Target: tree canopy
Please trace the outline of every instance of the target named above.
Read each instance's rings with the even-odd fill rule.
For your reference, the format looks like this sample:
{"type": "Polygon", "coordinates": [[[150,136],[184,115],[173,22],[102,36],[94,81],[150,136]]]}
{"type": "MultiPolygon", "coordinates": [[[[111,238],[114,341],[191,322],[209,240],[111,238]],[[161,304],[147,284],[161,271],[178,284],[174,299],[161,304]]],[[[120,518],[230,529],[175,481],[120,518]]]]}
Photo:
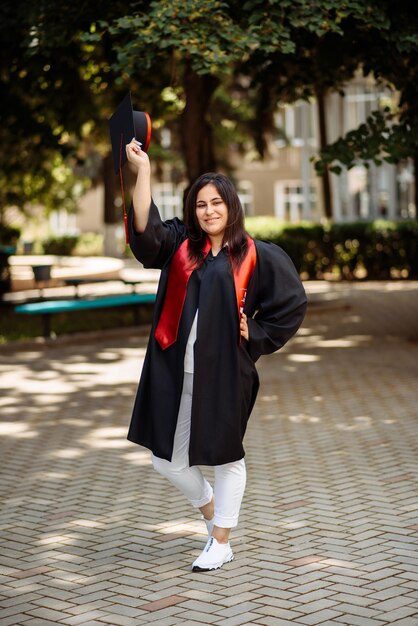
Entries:
{"type": "Polygon", "coordinates": [[[416,172],[418,169],[418,16],[415,3],[408,0],[401,0],[397,3],[385,2],[376,4],[368,29],[357,29],[353,34],[353,40],[357,62],[365,74],[371,74],[381,83],[399,92],[399,105],[395,110],[385,107],[371,113],[366,122],[328,146],[324,146],[316,163],[317,172],[321,173],[328,164],[335,173],[340,173],[342,166],[350,168],[361,161],[367,168],[372,161],[379,166],[384,161],[394,163],[410,158],[414,159],[416,172]]]}
{"type": "Polygon", "coordinates": [[[417,156],[418,102],[417,96],[418,26],[414,1],[408,0],[338,0],[215,0],[91,1],[82,5],[67,1],[61,3],[8,0],[0,6],[0,31],[3,52],[0,62],[1,153],[0,205],[21,204],[31,200],[41,200],[52,206],[63,201],[63,187],[56,184],[56,177],[66,180],[66,201],[75,196],[72,173],[92,180],[102,177],[109,189],[106,219],[112,221],[112,195],[114,191],[110,177],[107,119],[123,95],[130,88],[143,109],[150,111],[156,132],[164,125],[172,131],[172,149],[164,154],[153,144],[158,159],[180,154],[189,182],[204,171],[214,169],[225,160],[225,143],[232,140],[246,148],[251,137],[261,156],[266,151],[265,132],[272,128],[276,105],[314,97],[320,102],[330,90],[341,90],[358,68],[400,92],[399,110],[375,112],[369,122],[329,147],[324,126],[321,136],[322,150],[317,172],[325,175],[328,167],[350,166],[359,159],[396,160],[417,156]]]}

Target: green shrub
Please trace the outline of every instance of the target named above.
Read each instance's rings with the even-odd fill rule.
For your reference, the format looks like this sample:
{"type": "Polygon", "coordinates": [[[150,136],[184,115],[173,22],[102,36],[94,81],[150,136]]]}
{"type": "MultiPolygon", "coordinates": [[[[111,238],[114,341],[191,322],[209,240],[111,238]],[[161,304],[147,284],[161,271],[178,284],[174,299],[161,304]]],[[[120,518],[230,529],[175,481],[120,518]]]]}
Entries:
{"type": "Polygon", "coordinates": [[[74,249],[73,254],[81,256],[99,256],[103,254],[103,235],[97,233],[89,232],[87,233],[83,233],[79,235],[78,240],[74,249]]]}
{"type": "Polygon", "coordinates": [[[0,294],[5,293],[10,290],[11,284],[11,280],[10,269],[8,259],[10,255],[15,253],[17,244],[20,234],[20,230],[17,228],[0,224],[0,294]]]}
{"type": "Polygon", "coordinates": [[[100,256],[103,252],[103,235],[90,232],[72,236],[68,235],[59,237],[55,236],[48,238],[42,242],[42,250],[44,254],[48,254],[64,256],[76,255],[81,256],[100,256]]]}
{"type": "Polygon", "coordinates": [[[74,251],[80,237],[76,236],[65,235],[60,237],[50,237],[42,242],[42,245],[44,254],[47,254],[63,256],[67,256],[71,255],[74,251]]]}
{"type": "Polygon", "coordinates": [[[349,279],[353,278],[357,269],[363,265],[363,256],[362,251],[366,247],[367,237],[366,233],[368,224],[364,222],[347,223],[331,224],[329,231],[330,242],[333,250],[333,265],[338,271],[341,277],[349,279]]]}
{"type": "Polygon", "coordinates": [[[15,227],[7,226],[3,224],[0,224],[0,245],[5,246],[16,246],[18,240],[20,236],[20,229],[15,227]]]}
{"type": "Polygon", "coordinates": [[[270,241],[274,241],[288,224],[272,216],[254,216],[245,218],[245,225],[247,230],[253,238],[270,241]]]}
{"type": "Polygon", "coordinates": [[[411,278],[418,278],[418,221],[395,222],[379,220],[371,222],[357,222],[321,225],[312,223],[286,224],[272,217],[253,217],[246,220],[246,227],[251,236],[274,242],[286,251],[303,277],[314,279],[323,277],[325,273],[338,273],[342,278],[351,279],[357,277],[360,269],[365,269],[368,279],[390,279],[395,271],[411,278]]]}
{"type": "Polygon", "coordinates": [[[399,222],[397,225],[400,238],[399,245],[399,253],[405,261],[409,276],[409,277],[418,278],[418,221],[408,221],[406,222],[399,222]]]}

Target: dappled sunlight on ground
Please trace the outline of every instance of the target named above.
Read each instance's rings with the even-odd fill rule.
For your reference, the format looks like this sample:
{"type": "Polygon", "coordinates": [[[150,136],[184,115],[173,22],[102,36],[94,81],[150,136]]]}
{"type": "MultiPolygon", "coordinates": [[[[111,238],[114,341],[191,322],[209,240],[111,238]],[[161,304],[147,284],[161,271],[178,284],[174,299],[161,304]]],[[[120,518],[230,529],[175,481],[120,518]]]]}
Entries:
{"type": "Polygon", "coordinates": [[[321,357],[317,355],[311,354],[288,354],[287,357],[288,360],[294,362],[302,363],[315,362],[319,361],[321,357]]]}
{"type": "MultiPolygon", "coordinates": [[[[280,352],[261,358],[257,365],[261,380],[260,393],[245,437],[247,484],[239,526],[232,536],[236,558],[228,570],[209,574],[219,589],[233,582],[258,598],[266,596],[266,605],[285,611],[283,602],[299,602],[304,584],[341,594],[339,585],[361,582],[361,588],[373,597],[369,609],[359,601],[356,616],[367,608],[383,624],[382,612],[372,609],[381,599],[372,595],[393,588],[393,597],[404,599],[409,610],[409,560],[416,508],[412,495],[417,456],[414,443],[418,419],[418,346],[409,339],[418,336],[418,284],[406,283],[341,284],[307,283],[310,304],[305,322],[296,337],[280,352]],[[379,587],[381,571],[388,571],[394,584],[379,587]],[[285,589],[286,599],[276,595],[285,589]]],[[[149,623],[138,608],[143,602],[191,592],[190,601],[198,601],[209,578],[195,578],[189,566],[205,542],[206,527],[197,512],[152,467],[150,452],[126,440],[126,436],[147,340],[127,334],[108,339],[105,332],[97,340],[3,353],[0,366],[0,452],[2,467],[0,527],[2,531],[1,557],[8,598],[24,589],[47,607],[62,596],[65,603],[89,593],[92,612],[105,607],[117,615],[117,624],[132,610],[136,625],[149,623]]],[[[203,468],[205,475],[212,481],[214,468],[203,468]]],[[[328,599],[333,611],[342,603],[328,599]]],[[[83,614],[75,609],[75,622],[83,614]]]]}
{"type": "Polygon", "coordinates": [[[120,427],[118,428],[104,428],[92,430],[89,434],[89,437],[80,441],[93,448],[131,448],[132,444],[126,439],[126,427],[120,427]]]}
{"type": "Polygon", "coordinates": [[[140,450],[135,450],[123,455],[123,458],[130,463],[134,465],[143,466],[152,466],[151,456],[149,452],[140,450]]]}
{"type": "Polygon", "coordinates": [[[21,437],[31,436],[31,431],[29,430],[29,426],[21,423],[9,423],[5,422],[7,423],[0,424],[0,436],[12,436],[20,438],[21,437]]]}

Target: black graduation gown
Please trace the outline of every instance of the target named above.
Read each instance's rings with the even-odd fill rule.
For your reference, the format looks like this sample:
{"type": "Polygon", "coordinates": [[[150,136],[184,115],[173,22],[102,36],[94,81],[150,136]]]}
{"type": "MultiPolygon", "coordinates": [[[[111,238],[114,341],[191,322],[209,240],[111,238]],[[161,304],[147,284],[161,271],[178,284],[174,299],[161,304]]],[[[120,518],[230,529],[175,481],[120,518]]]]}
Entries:
{"type": "Polygon", "coordinates": [[[226,247],[215,258],[210,252],[201,268],[193,272],[189,282],[177,340],[174,344],[165,350],[161,349],[154,335],[164,300],[170,263],[174,253],[187,237],[187,228],[178,218],[162,222],[156,205],[152,203],[146,230],[142,233],[134,232],[132,206],[129,215],[130,246],[136,258],[147,268],[158,268],[162,270],[156,298],[152,328],[127,438],[148,448],[157,456],[171,461],[184,373],[184,358],[187,341],[196,310],[199,309],[196,341],[194,347],[194,373],[189,460],[190,465],[220,465],[241,459],[244,455],[243,440],[248,420],[258,392],[259,381],[255,363],[260,356],[278,350],[295,334],[303,319],[306,307],[306,296],[297,272],[291,260],[282,249],[271,243],[255,240],[257,259],[256,268],[248,286],[247,297],[244,310],[248,317],[250,339],[239,342],[239,326],[232,268],[226,247]]]}

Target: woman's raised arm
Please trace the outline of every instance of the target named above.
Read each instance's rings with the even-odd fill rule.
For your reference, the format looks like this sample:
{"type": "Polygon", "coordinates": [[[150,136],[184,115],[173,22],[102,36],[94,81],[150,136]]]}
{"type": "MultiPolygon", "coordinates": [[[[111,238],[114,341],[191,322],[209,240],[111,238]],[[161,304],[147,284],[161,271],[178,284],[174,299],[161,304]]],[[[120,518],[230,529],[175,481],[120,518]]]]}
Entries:
{"type": "Polygon", "coordinates": [[[148,156],[141,148],[141,144],[134,139],[126,146],[127,159],[137,168],[137,178],[132,201],[134,212],[134,228],[139,234],[145,230],[148,220],[151,202],[150,163],[148,156]]]}

